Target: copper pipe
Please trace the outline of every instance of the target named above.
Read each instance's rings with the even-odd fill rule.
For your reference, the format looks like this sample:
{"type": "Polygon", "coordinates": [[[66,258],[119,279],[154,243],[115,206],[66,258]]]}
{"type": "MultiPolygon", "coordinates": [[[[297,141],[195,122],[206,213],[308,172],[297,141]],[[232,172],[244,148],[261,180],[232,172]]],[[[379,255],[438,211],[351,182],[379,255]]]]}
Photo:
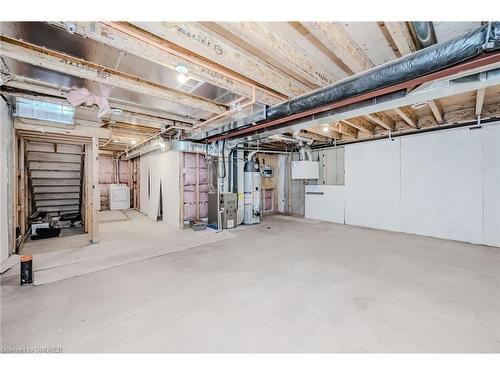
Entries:
{"type": "Polygon", "coordinates": [[[431,81],[446,77],[469,70],[481,67],[487,65],[500,62],[500,51],[493,53],[484,53],[466,62],[435,72],[400,83],[348,98],[306,111],[263,123],[243,129],[228,133],[207,138],[207,142],[213,142],[224,139],[231,138],[245,134],[272,127],[305,117],[329,110],[335,109],[356,103],[379,96],[409,88],[431,81]]]}

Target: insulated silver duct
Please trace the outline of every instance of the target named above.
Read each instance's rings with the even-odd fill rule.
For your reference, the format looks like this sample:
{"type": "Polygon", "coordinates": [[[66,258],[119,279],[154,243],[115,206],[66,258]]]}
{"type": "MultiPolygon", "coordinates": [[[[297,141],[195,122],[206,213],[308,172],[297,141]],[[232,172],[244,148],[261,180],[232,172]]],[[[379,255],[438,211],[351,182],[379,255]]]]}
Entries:
{"type": "Polygon", "coordinates": [[[157,138],[138,148],[126,153],[122,157],[123,160],[128,160],[144,154],[158,150],[167,151],[173,150],[182,152],[199,153],[214,156],[218,156],[219,154],[217,147],[213,144],[208,144],[195,143],[188,141],[171,140],[167,141],[160,138],[157,138]]]}

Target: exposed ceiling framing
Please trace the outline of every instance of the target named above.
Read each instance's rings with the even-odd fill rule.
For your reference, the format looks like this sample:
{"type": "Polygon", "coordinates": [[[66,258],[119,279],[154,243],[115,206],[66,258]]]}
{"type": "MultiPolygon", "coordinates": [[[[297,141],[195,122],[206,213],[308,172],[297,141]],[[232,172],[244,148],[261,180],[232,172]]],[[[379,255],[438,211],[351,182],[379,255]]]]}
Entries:
{"type": "MultiPolygon", "coordinates": [[[[120,115],[96,120],[98,126],[103,126],[113,133],[114,138],[100,143],[113,150],[125,147],[127,137],[135,132],[140,140],[165,127],[172,127],[172,135],[179,129],[187,130],[211,118],[233,115],[242,103],[273,105],[283,100],[300,95],[416,51],[417,46],[406,22],[262,22],[132,22],[49,22],[44,25],[58,31],[58,39],[46,45],[35,35],[36,23],[16,23],[15,27],[2,27],[0,39],[0,56],[5,58],[2,64],[2,90],[14,94],[63,98],[72,89],[78,87],[105,87],[111,107],[121,111],[120,115]],[[191,92],[176,81],[179,65],[186,69],[188,77],[194,79],[191,92]],[[149,72],[140,69],[141,61],[147,62],[149,72]],[[74,38],[80,38],[82,45],[74,47],[74,38]],[[26,65],[13,66],[15,61],[26,65]],[[48,72],[55,74],[50,81],[48,72]],[[152,74],[151,69],[156,67],[158,71],[152,74]]],[[[497,115],[500,90],[494,85],[457,93],[451,91],[424,99],[421,105],[412,108],[413,103],[398,102],[369,113],[353,112],[352,116],[338,116],[326,121],[313,123],[307,130],[316,142],[361,140],[390,132],[411,130],[497,115]]],[[[479,22],[439,23],[435,28],[437,40],[441,42],[479,26],[479,22]]]]}

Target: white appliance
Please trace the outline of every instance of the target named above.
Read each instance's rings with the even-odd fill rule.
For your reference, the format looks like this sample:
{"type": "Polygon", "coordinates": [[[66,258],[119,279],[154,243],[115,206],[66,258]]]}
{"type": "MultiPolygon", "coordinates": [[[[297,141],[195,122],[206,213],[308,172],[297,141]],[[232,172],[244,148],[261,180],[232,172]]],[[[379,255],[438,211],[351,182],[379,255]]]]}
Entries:
{"type": "Polygon", "coordinates": [[[313,161],[303,160],[301,161],[292,161],[292,179],[319,179],[319,162],[313,161]]]}
{"type": "Polygon", "coordinates": [[[244,168],[244,224],[255,224],[260,223],[261,218],[260,205],[261,198],[260,194],[261,184],[261,177],[258,163],[251,161],[246,161],[244,168]]]}
{"type": "Polygon", "coordinates": [[[117,210],[126,209],[130,208],[130,190],[128,186],[123,184],[110,184],[109,187],[109,210],[117,210]]]}

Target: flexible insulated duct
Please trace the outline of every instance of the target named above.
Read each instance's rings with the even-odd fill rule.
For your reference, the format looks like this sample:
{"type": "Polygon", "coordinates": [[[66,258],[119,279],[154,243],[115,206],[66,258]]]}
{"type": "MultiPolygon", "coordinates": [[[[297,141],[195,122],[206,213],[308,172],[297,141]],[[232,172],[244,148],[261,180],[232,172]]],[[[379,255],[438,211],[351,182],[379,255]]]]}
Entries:
{"type": "MultiPolygon", "coordinates": [[[[470,60],[486,52],[492,52],[500,49],[500,22],[491,22],[463,35],[438,44],[433,44],[428,47],[385,64],[347,78],[331,85],[316,90],[278,104],[267,109],[265,119],[256,123],[257,126],[268,122],[304,112],[323,106],[392,86],[440,71],[470,60]]],[[[248,122],[226,133],[229,135],[244,128],[252,129],[251,121],[248,122]]],[[[213,135],[208,140],[218,137],[213,135]]]]}
{"type": "Polygon", "coordinates": [[[355,75],[334,84],[297,97],[269,108],[266,113],[268,121],[287,116],[304,111],[349,97],[354,96],[377,89],[389,86],[437,71],[475,57],[484,52],[500,49],[500,22],[492,22],[461,36],[442,43],[433,45],[385,64],[355,75]]]}

